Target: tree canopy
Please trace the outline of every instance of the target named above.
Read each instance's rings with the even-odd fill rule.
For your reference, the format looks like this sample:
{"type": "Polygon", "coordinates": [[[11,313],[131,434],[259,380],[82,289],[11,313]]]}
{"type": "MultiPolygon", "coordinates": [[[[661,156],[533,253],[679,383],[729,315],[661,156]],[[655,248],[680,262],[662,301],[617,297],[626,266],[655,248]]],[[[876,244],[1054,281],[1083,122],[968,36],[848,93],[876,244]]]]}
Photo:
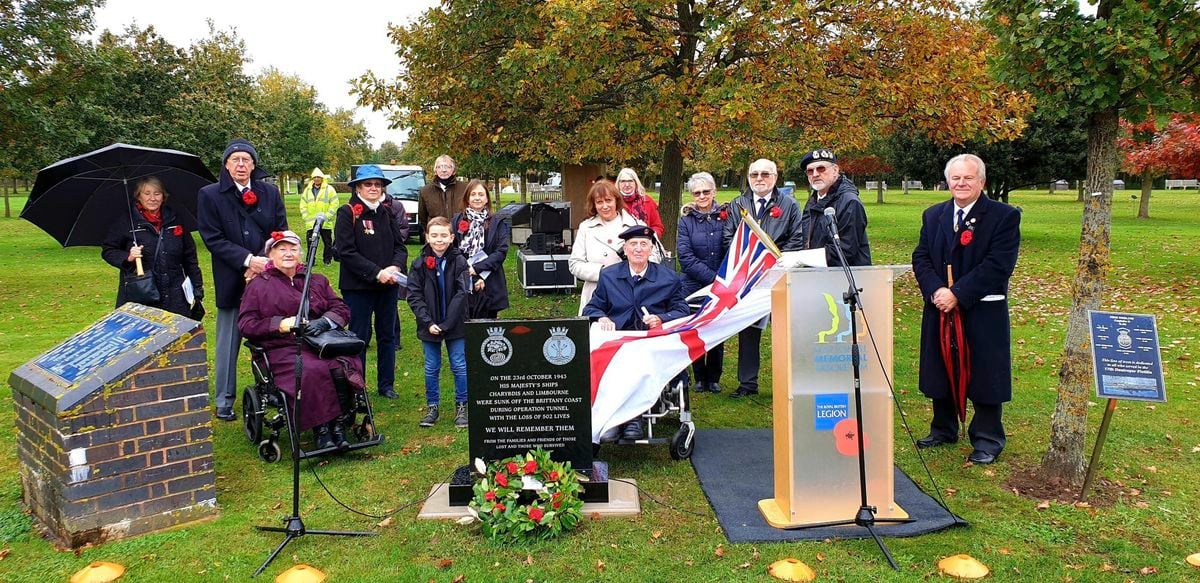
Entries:
{"type": "Polygon", "coordinates": [[[991,41],[979,25],[950,2],[941,0],[737,1],[618,0],[613,2],[468,0],[443,3],[409,24],[390,29],[401,65],[399,77],[385,80],[368,71],[357,81],[360,103],[391,111],[394,125],[410,129],[410,140],[456,155],[509,155],[520,161],[605,162],[636,166],[657,159],[662,181],[660,204],[671,241],[678,211],[684,161],[768,157],[783,161],[815,146],[846,148],[863,145],[901,120],[943,142],[981,135],[1004,137],[1018,134],[1030,102],[1023,94],[1002,88],[987,76],[984,59],[991,41]]]}

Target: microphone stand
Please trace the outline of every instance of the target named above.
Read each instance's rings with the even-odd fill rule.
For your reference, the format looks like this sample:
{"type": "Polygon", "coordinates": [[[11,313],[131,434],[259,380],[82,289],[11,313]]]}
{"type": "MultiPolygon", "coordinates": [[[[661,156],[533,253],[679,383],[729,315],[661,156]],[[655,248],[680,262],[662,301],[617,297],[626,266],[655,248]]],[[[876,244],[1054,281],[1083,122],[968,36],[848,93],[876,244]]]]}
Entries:
{"type": "Polygon", "coordinates": [[[284,519],[285,526],[254,526],[257,531],[281,532],[285,534],[285,538],[254,573],[255,577],[262,573],[266,568],[290,542],[307,534],[337,536],[374,536],[378,533],[366,531],[307,530],[300,515],[300,438],[298,430],[298,417],[302,395],[303,349],[303,335],[300,331],[309,309],[309,290],[316,249],[320,235],[320,229],[318,224],[309,243],[304,283],[300,303],[293,330],[295,335],[297,351],[295,366],[295,404],[290,415],[285,415],[291,444],[292,464],[292,514],[284,519]]]}
{"type": "Polygon", "coordinates": [[[856,525],[865,528],[872,537],[893,570],[900,571],[899,566],[874,528],[876,521],[891,522],[908,522],[904,519],[877,519],[875,515],[877,508],[868,503],[865,457],[865,443],[863,433],[863,421],[860,358],[860,349],[857,339],[857,313],[861,303],[860,289],[856,285],[853,275],[840,244],[840,237],[837,230],[834,217],[830,216],[829,228],[834,241],[834,247],[848,283],[848,289],[843,295],[843,301],[850,309],[851,357],[857,426],[858,463],[860,494],[860,506],[853,520],[824,523],[819,526],[856,525]]]}

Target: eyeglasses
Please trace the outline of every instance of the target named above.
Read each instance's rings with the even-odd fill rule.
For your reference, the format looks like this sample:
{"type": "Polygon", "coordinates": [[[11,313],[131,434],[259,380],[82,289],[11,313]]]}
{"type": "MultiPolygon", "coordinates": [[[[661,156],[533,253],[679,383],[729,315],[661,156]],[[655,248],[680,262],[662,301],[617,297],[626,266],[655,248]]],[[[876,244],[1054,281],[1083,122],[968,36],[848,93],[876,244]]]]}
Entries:
{"type": "Polygon", "coordinates": [[[831,168],[831,166],[825,165],[819,166],[811,166],[806,169],[806,173],[810,175],[823,174],[831,168]]]}
{"type": "Polygon", "coordinates": [[[358,183],[363,187],[375,189],[382,189],[384,186],[382,181],[376,180],[368,180],[358,183]]]}
{"type": "Polygon", "coordinates": [[[236,166],[239,165],[249,165],[253,164],[253,158],[248,156],[232,156],[228,158],[228,162],[236,166]]]}
{"type": "Polygon", "coordinates": [[[776,174],[773,172],[751,172],[747,175],[752,179],[767,178],[774,176],[776,174]]]}
{"type": "Polygon", "coordinates": [[[702,190],[693,191],[692,194],[694,196],[711,195],[716,191],[713,189],[704,189],[702,190]]]}

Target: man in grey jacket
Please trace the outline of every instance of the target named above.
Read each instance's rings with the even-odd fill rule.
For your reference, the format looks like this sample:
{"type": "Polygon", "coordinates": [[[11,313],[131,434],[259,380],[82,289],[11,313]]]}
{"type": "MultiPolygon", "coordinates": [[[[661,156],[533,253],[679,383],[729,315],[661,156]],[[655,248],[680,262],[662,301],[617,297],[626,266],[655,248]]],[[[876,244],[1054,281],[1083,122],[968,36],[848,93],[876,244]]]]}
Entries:
{"type": "MultiPolygon", "coordinates": [[[[803,241],[801,223],[801,210],[797,202],[789,196],[781,195],[776,186],[778,172],[776,164],[772,160],[758,159],[751,164],[747,175],[750,189],[730,202],[728,218],[724,228],[724,244],[727,249],[742,220],[742,209],[753,215],[762,229],[782,251],[803,250],[803,241]]],[[[738,377],[739,387],[730,395],[735,398],[758,394],[758,376],[761,363],[761,337],[766,318],[762,327],[753,324],[739,333],[738,363],[738,377]]]]}

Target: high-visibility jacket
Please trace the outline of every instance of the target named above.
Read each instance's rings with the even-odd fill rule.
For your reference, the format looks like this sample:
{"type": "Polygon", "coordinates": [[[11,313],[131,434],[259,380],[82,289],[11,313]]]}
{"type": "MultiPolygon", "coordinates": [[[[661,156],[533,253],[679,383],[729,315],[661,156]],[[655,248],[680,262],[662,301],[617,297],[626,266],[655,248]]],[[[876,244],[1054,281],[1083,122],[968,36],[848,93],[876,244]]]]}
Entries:
{"type": "Polygon", "coordinates": [[[339,205],[339,196],[331,184],[326,179],[314,195],[313,188],[313,182],[311,178],[304,185],[300,193],[300,213],[307,229],[313,229],[316,217],[319,213],[325,213],[327,219],[322,229],[332,229],[333,217],[339,205]]]}

